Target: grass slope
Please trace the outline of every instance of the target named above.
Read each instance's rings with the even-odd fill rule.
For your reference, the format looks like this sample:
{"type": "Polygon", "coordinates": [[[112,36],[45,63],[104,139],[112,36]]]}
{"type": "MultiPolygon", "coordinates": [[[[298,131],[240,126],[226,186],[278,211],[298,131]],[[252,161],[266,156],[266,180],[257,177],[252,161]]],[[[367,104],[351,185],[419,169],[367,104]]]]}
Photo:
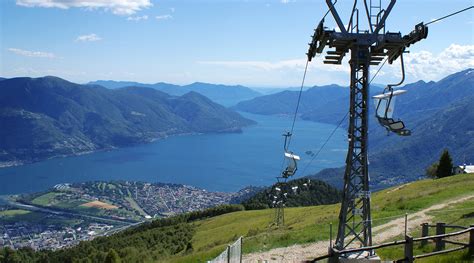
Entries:
{"type": "MultiPolygon", "coordinates": [[[[300,244],[329,239],[329,226],[331,222],[336,229],[340,204],[319,206],[291,208],[285,210],[286,227],[278,229],[272,226],[274,211],[271,209],[235,212],[195,222],[195,233],[191,241],[193,249],[192,253],[167,259],[176,262],[200,262],[208,260],[216,256],[229,244],[240,236],[244,236],[243,251],[247,253],[268,250],[272,248],[289,246],[295,244],[300,244]]],[[[474,194],[474,174],[464,174],[435,180],[427,179],[373,193],[372,199],[372,207],[373,227],[388,222],[387,217],[402,216],[406,213],[416,212],[433,205],[442,203],[451,199],[456,199],[467,195],[474,194]]],[[[448,208],[455,210],[450,213],[433,212],[434,220],[441,220],[446,222],[467,225],[474,224],[474,208],[472,200],[448,208]]],[[[388,251],[381,251],[382,256],[389,257],[396,255],[388,251]]]]}

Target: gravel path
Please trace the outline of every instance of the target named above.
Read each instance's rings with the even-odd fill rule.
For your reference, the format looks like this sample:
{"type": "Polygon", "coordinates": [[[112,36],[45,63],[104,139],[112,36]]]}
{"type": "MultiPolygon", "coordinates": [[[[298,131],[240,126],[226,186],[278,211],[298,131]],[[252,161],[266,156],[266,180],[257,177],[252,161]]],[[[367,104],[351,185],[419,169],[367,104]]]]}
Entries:
{"type": "MultiPolygon", "coordinates": [[[[288,247],[271,249],[271,250],[264,252],[259,252],[243,255],[243,262],[300,262],[307,259],[311,259],[326,254],[328,251],[329,241],[321,241],[317,242],[300,245],[295,245],[288,247]]],[[[373,243],[378,244],[395,237],[403,233],[405,222],[405,217],[400,217],[379,226],[373,227],[373,243]]],[[[474,198],[474,195],[470,195],[461,198],[455,199],[445,203],[432,206],[415,213],[408,215],[408,223],[407,227],[409,232],[419,226],[423,223],[431,221],[432,217],[426,213],[428,212],[442,209],[447,206],[468,200],[474,198]]]]}

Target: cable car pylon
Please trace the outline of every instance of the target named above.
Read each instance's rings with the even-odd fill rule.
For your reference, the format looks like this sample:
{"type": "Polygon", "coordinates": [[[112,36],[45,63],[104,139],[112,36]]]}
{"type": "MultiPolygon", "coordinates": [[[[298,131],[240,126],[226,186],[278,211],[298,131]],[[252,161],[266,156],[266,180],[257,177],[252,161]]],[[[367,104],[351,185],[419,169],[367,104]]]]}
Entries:
{"type": "MultiPolygon", "coordinates": [[[[333,49],[326,52],[324,63],[340,65],[345,55],[350,53],[350,104],[348,136],[349,143],[344,176],[343,198],[339,218],[339,223],[336,241],[334,247],[329,251],[342,250],[349,247],[362,246],[372,246],[372,236],[368,160],[368,131],[369,69],[371,65],[378,65],[386,56],[390,65],[411,45],[427,37],[428,29],[423,23],[416,25],[414,30],[407,35],[403,36],[399,33],[385,32],[385,22],[397,0],[391,0],[386,9],[382,9],[381,0],[374,0],[374,3],[363,0],[364,7],[360,13],[365,14],[368,30],[361,30],[359,24],[359,12],[356,0],[355,0],[347,28],[343,23],[332,1],[326,0],[326,2],[339,30],[329,30],[324,27],[324,18],[319,24],[315,30],[307,55],[309,61],[327,47],[333,49]]],[[[358,257],[369,258],[375,255],[373,251],[365,255],[343,255],[343,257],[358,257]]]]}

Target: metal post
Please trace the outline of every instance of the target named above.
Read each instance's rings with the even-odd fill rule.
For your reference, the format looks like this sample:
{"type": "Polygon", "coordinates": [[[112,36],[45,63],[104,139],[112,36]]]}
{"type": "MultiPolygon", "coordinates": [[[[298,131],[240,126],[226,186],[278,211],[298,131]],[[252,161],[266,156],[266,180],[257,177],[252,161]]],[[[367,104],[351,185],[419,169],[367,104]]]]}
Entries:
{"type": "Polygon", "coordinates": [[[471,225],[470,228],[471,228],[470,230],[469,247],[469,254],[472,256],[474,256],[474,225],[471,225]]]}
{"type": "Polygon", "coordinates": [[[405,236],[407,236],[407,219],[408,213],[405,213],[405,236]]]}
{"type": "Polygon", "coordinates": [[[405,262],[406,262],[410,263],[414,261],[413,254],[413,237],[409,236],[406,235],[405,238],[406,241],[404,249],[405,259],[404,263],[405,262]]]}
{"type": "Polygon", "coordinates": [[[328,247],[332,248],[332,223],[330,223],[330,246],[328,247]]]}
{"type": "Polygon", "coordinates": [[[240,239],[240,249],[239,262],[242,263],[242,252],[243,240],[242,236],[238,239],[240,239]]]}
{"type": "MultiPolygon", "coordinates": [[[[425,237],[429,235],[429,227],[428,223],[424,223],[423,222],[422,227],[421,237],[425,237]]],[[[427,245],[428,244],[428,240],[422,240],[420,243],[422,247],[427,245]]]]}
{"type": "Polygon", "coordinates": [[[231,261],[231,248],[230,250],[231,246],[229,244],[227,247],[227,263],[230,263],[231,261]]]}
{"type": "Polygon", "coordinates": [[[350,62],[351,68],[350,107],[350,116],[348,133],[349,139],[349,148],[346,159],[346,166],[344,178],[343,198],[339,218],[339,226],[335,246],[338,250],[342,250],[352,243],[358,242],[363,246],[372,246],[370,203],[369,180],[367,154],[367,140],[368,120],[367,116],[368,94],[369,87],[368,82],[370,51],[368,46],[358,45],[351,49],[351,58],[350,62]],[[352,242],[345,243],[345,239],[350,236],[354,237],[352,242]]]}
{"type": "MultiPolygon", "coordinates": [[[[441,251],[445,249],[445,240],[444,242],[443,238],[436,238],[435,241],[435,251],[441,251]]],[[[440,235],[445,234],[445,223],[437,223],[436,226],[436,235],[440,235]]]]}

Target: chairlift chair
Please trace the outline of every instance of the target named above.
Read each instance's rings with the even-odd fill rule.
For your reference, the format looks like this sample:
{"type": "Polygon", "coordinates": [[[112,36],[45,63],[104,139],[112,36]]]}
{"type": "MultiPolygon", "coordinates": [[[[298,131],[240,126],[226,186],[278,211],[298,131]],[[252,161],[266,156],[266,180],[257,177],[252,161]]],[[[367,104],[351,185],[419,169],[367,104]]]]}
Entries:
{"type": "Polygon", "coordinates": [[[399,119],[397,120],[393,119],[393,114],[396,96],[403,94],[407,92],[406,90],[395,90],[387,88],[384,93],[374,96],[373,97],[375,103],[376,109],[376,116],[379,123],[389,131],[397,134],[403,136],[407,136],[411,135],[411,131],[407,129],[403,121],[399,119]]]}
{"type": "Polygon", "coordinates": [[[297,161],[301,160],[299,156],[294,154],[291,152],[285,152],[285,154],[284,155],[287,160],[287,165],[286,169],[282,172],[282,177],[287,178],[292,176],[296,173],[297,169],[297,161]]]}
{"type": "Polygon", "coordinates": [[[393,132],[401,136],[407,136],[411,135],[411,131],[406,128],[404,122],[399,119],[395,120],[393,117],[393,113],[395,104],[396,96],[403,94],[407,92],[406,90],[394,90],[393,87],[399,86],[404,82],[405,76],[403,57],[403,51],[400,55],[401,67],[402,78],[400,82],[396,84],[390,84],[385,88],[383,93],[378,95],[373,96],[376,108],[376,116],[378,121],[380,125],[386,128],[388,132],[393,132]]]}
{"type": "Polygon", "coordinates": [[[289,132],[286,133],[282,135],[285,137],[284,148],[285,151],[284,156],[287,161],[287,166],[281,175],[285,179],[294,175],[297,170],[297,163],[300,159],[300,157],[292,152],[288,150],[289,138],[293,135],[289,132]]]}

